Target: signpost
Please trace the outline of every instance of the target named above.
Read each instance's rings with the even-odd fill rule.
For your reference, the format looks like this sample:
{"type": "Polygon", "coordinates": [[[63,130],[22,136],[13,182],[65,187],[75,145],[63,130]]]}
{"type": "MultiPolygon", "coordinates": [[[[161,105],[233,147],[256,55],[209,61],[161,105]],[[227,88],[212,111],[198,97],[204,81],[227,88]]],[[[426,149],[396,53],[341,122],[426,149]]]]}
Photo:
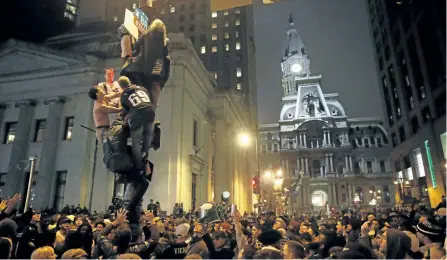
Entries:
{"type": "Polygon", "coordinates": [[[138,39],[140,34],[144,34],[148,29],[150,22],[149,18],[141,9],[137,8],[135,8],[134,12],[131,11],[127,9],[126,8],[125,13],[124,26],[135,39],[138,39]]]}

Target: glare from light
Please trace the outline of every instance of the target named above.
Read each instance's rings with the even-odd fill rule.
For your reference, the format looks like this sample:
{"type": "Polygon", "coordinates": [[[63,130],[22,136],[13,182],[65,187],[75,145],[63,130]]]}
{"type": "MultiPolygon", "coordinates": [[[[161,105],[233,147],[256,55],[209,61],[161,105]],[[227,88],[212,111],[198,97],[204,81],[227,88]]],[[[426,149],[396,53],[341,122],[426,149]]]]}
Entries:
{"type": "Polygon", "coordinates": [[[272,174],[270,170],[266,170],[268,171],[265,171],[264,176],[267,178],[271,178],[272,176],[272,174]]]}
{"type": "Polygon", "coordinates": [[[241,133],[239,136],[239,144],[243,146],[248,146],[250,143],[250,135],[247,133],[241,133]]]}
{"type": "Polygon", "coordinates": [[[275,179],[274,184],[276,186],[281,186],[283,182],[283,179],[275,179]]]}
{"type": "Polygon", "coordinates": [[[379,190],[376,192],[381,193],[381,190],[379,190]]]}
{"type": "Polygon", "coordinates": [[[411,183],[407,180],[406,182],[405,180],[405,184],[407,184],[407,185],[411,183]]]}
{"type": "Polygon", "coordinates": [[[226,191],[225,190],[222,194],[224,199],[228,199],[230,196],[230,192],[226,191]]]}
{"type": "Polygon", "coordinates": [[[322,203],[321,197],[317,196],[316,196],[312,198],[312,204],[315,205],[321,205],[322,203]]]}
{"type": "Polygon", "coordinates": [[[371,205],[375,206],[377,203],[376,199],[372,199],[369,203],[369,205],[371,205]]]}
{"type": "Polygon", "coordinates": [[[372,189],[371,191],[370,189],[369,193],[373,193],[372,189]]]}
{"type": "Polygon", "coordinates": [[[397,181],[393,181],[395,182],[393,183],[397,185],[399,183],[397,181]]]}
{"type": "Polygon", "coordinates": [[[276,176],[277,177],[282,177],[283,175],[282,171],[280,168],[278,171],[277,169],[276,176]]]}
{"type": "Polygon", "coordinates": [[[297,73],[301,72],[302,68],[302,66],[300,64],[296,63],[297,64],[293,64],[291,68],[291,71],[295,73],[297,73]]]}

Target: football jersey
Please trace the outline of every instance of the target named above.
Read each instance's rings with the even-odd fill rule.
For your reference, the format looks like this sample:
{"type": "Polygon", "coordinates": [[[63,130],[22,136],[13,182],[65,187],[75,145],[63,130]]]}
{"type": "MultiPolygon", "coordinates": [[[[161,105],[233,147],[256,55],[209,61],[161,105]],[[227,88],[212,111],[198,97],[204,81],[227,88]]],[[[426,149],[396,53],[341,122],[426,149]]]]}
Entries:
{"type": "Polygon", "coordinates": [[[126,113],[129,115],[129,124],[131,129],[141,126],[143,124],[154,120],[155,115],[150,102],[149,93],[145,88],[137,86],[132,86],[125,89],[121,97],[121,104],[126,113]]]}

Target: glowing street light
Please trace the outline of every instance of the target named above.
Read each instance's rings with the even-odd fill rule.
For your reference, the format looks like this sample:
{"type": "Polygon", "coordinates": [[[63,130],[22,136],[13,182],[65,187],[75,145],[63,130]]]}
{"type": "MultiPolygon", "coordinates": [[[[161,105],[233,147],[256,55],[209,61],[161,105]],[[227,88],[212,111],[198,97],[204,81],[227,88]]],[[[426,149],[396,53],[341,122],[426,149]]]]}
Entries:
{"type": "Polygon", "coordinates": [[[247,133],[243,133],[239,134],[239,144],[242,146],[248,146],[250,143],[250,135],[247,133]]]}
{"type": "Polygon", "coordinates": [[[272,176],[272,174],[270,170],[266,170],[268,171],[265,171],[264,176],[267,178],[271,178],[272,176]]]}
{"type": "Polygon", "coordinates": [[[394,181],[394,184],[397,185],[398,183],[398,181],[394,181]]]}
{"type": "Polygon", "coordinates": [[[406,186],[407,185],[411,183],[407,180],[408,181],[405,181],[406,186]]]}
{"type": "Polygon", "coordinates": [[[283,182],[283,179],[275,179],[274,181],[274,185],[277,186],[281,186],[283,182]]]}
{"type": "Polygon", "coordinates": [[[280,168],[278,171],[277,169],[276,176],[277,177],[282,177],[283,175],[282,171],[280,168]]]}
{"type": "Polygon", "coordinates": [[[372,189],[371,191],[370,189],[369,193],[373,193],[372,189]]]}

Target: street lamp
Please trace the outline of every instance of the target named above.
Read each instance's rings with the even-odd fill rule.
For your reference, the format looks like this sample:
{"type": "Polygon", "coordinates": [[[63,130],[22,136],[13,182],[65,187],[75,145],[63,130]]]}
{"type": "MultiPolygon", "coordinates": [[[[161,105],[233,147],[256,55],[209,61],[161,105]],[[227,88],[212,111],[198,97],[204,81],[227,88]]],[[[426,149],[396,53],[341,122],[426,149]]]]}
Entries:
{"type": "Polygon", "coordinates": [[[278,171],[277,169],[276,176],[277,177],[281,178],[283,175],[282,171],[280,168],[278,171]]]}
{"type": "Polygon", "coordinates": [[[264,176],[267,178],[271,178],[272,176],[272,174],[270,170],[266,170],[268,171],[265,171],[264,176]]]}
{"type": "Polygon", "coordinates": [[[244,132],[245,133],[240,133],[239,136],[239,144],[244,147],[249,146],[251,139],[250,141],[250,136],[249,134],[244,132]]]}

